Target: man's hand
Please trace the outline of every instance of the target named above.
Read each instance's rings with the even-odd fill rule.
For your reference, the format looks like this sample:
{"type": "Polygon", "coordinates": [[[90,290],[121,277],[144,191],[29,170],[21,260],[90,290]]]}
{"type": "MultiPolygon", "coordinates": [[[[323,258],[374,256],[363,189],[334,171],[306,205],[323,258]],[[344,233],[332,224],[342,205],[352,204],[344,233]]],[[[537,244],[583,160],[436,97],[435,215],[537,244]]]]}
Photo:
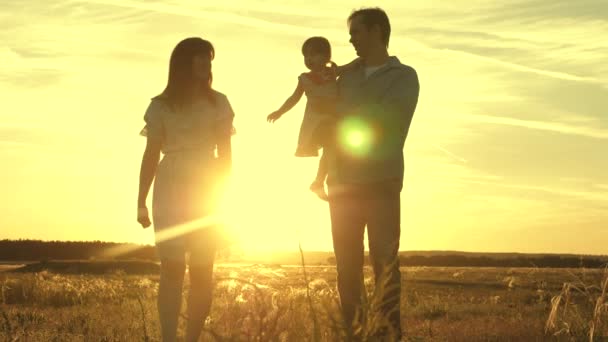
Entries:
{"type": "Polygon", "coordinates": [[[338,75],[339,66],[335,63],[336,62],[330,61],[329,64],[330,64],[327,68],[327,69],[326,73],[330,75],[334,80],[338,75]]]}

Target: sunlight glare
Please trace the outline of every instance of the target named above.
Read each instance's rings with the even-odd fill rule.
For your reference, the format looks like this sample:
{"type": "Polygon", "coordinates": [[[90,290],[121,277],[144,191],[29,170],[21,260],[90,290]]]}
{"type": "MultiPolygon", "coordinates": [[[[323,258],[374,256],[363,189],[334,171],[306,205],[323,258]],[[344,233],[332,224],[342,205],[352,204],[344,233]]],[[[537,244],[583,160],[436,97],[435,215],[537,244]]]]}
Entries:
{"type": "Polygon", "coordinates": [[[348,118],[338,125],[338,137],[341,148],[350,154],[357,157],[363,157],[370,151],[372,144],[372,136],[373,138],[372,130],[366,122],[360,119],[354,118],[348,118]]]}

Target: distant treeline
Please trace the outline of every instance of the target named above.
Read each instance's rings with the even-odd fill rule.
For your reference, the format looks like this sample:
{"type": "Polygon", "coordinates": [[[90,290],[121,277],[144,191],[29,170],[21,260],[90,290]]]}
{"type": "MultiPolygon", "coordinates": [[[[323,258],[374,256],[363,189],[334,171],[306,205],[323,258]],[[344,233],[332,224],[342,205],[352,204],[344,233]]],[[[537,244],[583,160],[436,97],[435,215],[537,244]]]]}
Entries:
{"type": "Polygon", "coordinates": [[[119,243],[96,241],[51,241],[29,240],[0,240],[0,261],[33,261],[56,260],[110,259],[135,259],[156,261],[158,258],[154,246],[128,243],[119,243]]]}
{"type": "MultiPolygon", "coordinates": [[[[519,255],[511,257],[505,257],[503,256],[494,258],[490,256],[484,255],[475,256],[472,252],[473,255],[459,255],[455,254],[445,255],[432,255],[428,256],[416,255],[400,255],[400,266],[411,266],[444,267],[527,267],[550,268],[602,268],[608,266],[608,258],[604,257],[589,256],[555,255],[519,255]]],[[[327,261],[331,264],[335,264],[335,257],[330,257],[327,261]]],[[[366,257],[365,263],[369,265],[369,261],[366,257]]]]}
{"type": "MultiPolygon", "coordinates": [[[[528,267],[551,268],[598,268],[605,267],[608,263],[608,256],[579,255],[565,254],[476,253],[449,251],[402,251],[400,255],[400,266],[457,267],[528,267]]],[[[129,243],[118,243],[98,241],[51,241],[29,240],[0,240],[0,261],[27,261],[109,259],[132,259],[158,261],[155,247],[150,245],[141,245],[129,243]]],[[[307,264],[335,264],[335,258],[332,252],[319,252],[305,251],[307,264]]],[[[296,252],[285,252],[283,253],[271,253],[267,261],[277,264],[300,264],[300,255],[296,252]]],[[[239,258],[238,253],[232,255],[228,252],[217,258],[229,261],[248,262],[239,258]]],[[[366,257],[365,262],[370,262],[366,257]]]]}
{"type": "Polygon", "coordinates": [[[430,256],[401,256],[400,261],[402,266],[436,266],[451,267],[455,266],[476,267],[528,267],[551,268],[576,268],[580,267],[591,268],[596,268],[605,267],[608,261],[606,258],[585,256],[565,256],[555,255],[533,256],[518,256],[510,258],[494,258],[487,256],[442,255],[430,256]]]}

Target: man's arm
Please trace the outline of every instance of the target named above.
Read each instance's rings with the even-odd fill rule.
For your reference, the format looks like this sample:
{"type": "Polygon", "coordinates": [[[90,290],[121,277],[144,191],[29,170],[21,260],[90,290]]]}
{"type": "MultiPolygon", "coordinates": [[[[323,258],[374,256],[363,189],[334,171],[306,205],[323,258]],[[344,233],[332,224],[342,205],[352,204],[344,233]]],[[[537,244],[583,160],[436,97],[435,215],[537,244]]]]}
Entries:
{"type": "Polygon", "coordinates": [[[365,105],[365,108],[359,112],[365,113],[363,118],[368,121],[373,130],[373,152],[369,153],[369,160],[393,160],[402,158],[404,143],[408,133],[418,101],[419,89],[418,77],[414,69],[408,67],[396,71],[398,74],[390,80],[386,81],[390,82],[383,90],[384,92],[379,97],[365,105]]]}
{"type": "Polygon", "coordinates": [[[416,71],[412,68],[408,67],[401,72],[401,74],[392,83],[387,91],[382,97],[380,103],[385,122],[385,127],[397,129],[402,139],[406,139],[409,129],[418,101],[420,85],[416,71]]]}

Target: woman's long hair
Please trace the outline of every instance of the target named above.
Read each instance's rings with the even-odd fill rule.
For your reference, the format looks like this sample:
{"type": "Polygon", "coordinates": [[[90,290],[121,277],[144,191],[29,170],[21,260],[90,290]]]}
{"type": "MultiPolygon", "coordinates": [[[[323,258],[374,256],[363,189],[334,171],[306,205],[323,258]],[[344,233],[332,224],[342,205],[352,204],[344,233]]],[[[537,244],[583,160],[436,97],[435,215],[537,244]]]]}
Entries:
{"type": "Polygon", "coordinates": [[[193,72],[193,60],[195,56],[204,55],[208,55],[211,60],[213,60],[215,53],[213,45],[208,41],[198,37],[191,37],[183,40],[178,43],[171,54],[167,86],[159,96],[166,99],[173,108],[179,108],[190,104],[198,97],[203,96],[209,99],[212,104],[215,104],[215,97],[212,88],[212,72],[209,73],[209,79],[201,84],[199,88],[196,83],[201,81],[194,77],[193,72]],[[196,94],[196,89],[202,89],[202,93],[196,94]]]}

